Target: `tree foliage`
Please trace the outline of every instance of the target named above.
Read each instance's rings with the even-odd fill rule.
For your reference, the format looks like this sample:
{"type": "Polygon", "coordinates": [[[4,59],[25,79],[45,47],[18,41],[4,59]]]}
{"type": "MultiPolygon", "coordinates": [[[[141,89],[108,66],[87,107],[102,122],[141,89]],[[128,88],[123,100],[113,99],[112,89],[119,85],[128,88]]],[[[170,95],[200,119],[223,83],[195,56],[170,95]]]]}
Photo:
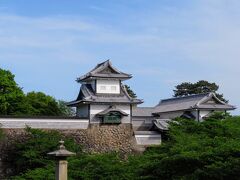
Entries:
{"type": "Polygon", "coordinates": [[[15,81],[14,79],[14,75],[9,71],[8,71],[1,69],[0,70],[0,114],[3,115],[15,115],[24,114],[26,113],[28,109],[27,105],[24,100],[24,94],[22,90],[15,81]]]}
{"type": "Polygon", "coordinates": [[[219,99],[225,102],[229,102],[225,99],[224,100],[223,94],[216,93],[218,92],[219,86],[215,83],[211,83],[207,81],[203,80],[201,80],[195,83],[185,82],[184,82],[176,86],[174,92],[174,97],[179,97],[191,95],[200,94],[205,93],[214,92],[219,99]]]}
{"type": "Polygon", "coordinates": [[[61,115],[61,112],[58,106],[58,104],[56,100],[50,96],[43,94],[45,93],[39,92],[31,92],[26,95],[26,100],[27,102],[30,106],[29,111],[29,115],[48,116],[57,116],[61,115]]]}
{"type": "Polygon", "coordinates": [[[25,178],[27,179],[34,175],[34,176],[39,177],[44,174],[46,174],[41,177],[49,177],[54,174],[55,162],[53,158],[47,155],[47,153],[54,151],[58,148],[60,139],[65,139],[65,145],[68,150],[82,154],[81,146],[75,143],[73,139],[64,137],[57,131],[45,131],[37,129],[32,129],[27,126],[26,131],[29,137],[23,142],[16,142],[14,150],[9,156],[8,159],[13,166],[15,175],[19,175],[17,177],[12,179],[18,179],[25,178]]]}
{"type": "Polygon", "coordinates": [[[15,115],[20,116],[18,115],[31,116],[74,116],[75,114],[73,110],[65,105],[64,101],[58,101],[52,97],[45,94],[41,92],[30,92],[25,95],[21,88],[17,84],[14,79],[15,76],[9,71],[4,70],[0,68],[0,115],[15,115]]]}
{"type": "Polygon", "coordinates": [[[125,85],[124,86],[125,88],[130,97],[135,98],[137,98],[137,96],[134,92],[130,87],[131,86],[125,85]]]}
{"type": "Polygon", "coordinates": [[[75,109],[74,109],[70,107],[66,106],[66,102],[62,100],[59,100],[58,103],[58,107],[60,111],[62,116],[69,116],[69,117],[77,115],[76,114],[76,113],[75,109]]]}
{"type": "Polygon", "coordinates": [[[238,179],[240,176],[239,170],[240,166],[240,117],[231,117],[224,120],[213,119],[211,118],[201,123],[199,123],[193,120],[177,119],[178,123],[172,124],[168,134],[170,138],[166,143],[157,148],[153,148],[145,153],[149,155],[149,159],[154,159],[151,164],[146,164],[140,171],[140,175],[152,179],[157,179],[158,176],[161,179],[238,179]]]}
{"type": "MultiPolygon", "coordinates": [[[[161,179],[224,179],[239,179],[240,175],[240,117],[223,117],[226,119],[220,120],[220,115],[216,115],[203,122],[197,122],[193,120],[176,118],[176,123],[171,123],[168,138],[162,145],[148,148],[142,155],[135,155],[129,156],[127,160],[122,158],[118,153],[100,154],[88,154],[81,151],[80,147],[70,140],[66,145],[69,150],[77,152],[77,156],[72,157],[68,159],[69,163],[69,179],[161,179]]],[[[51,158],[45,155],[46,153],[56,149],[59,138],[62,138],[61,135],[55,132],[43,132],[39,130],[27,129],[31,136],[27,141],[21,144],[17,144],[13,163],[18,169],[16,176],[12,179],[54,179],[54,164],[51,158]]]]}

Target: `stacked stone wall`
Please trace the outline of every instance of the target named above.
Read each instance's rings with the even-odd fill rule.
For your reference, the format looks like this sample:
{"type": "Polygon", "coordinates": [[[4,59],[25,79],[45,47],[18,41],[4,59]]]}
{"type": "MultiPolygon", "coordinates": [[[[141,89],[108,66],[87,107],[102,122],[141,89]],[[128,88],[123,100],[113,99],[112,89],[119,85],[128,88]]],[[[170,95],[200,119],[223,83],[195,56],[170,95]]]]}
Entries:
{"type": "MultiPolygon", "coordinates": [[[[72,137],[76,142],[82,146],[84,152],[93,153],[101,153],[114,152],[118,152],[124,155],[137,152],[137,147],[135,139],[133,135],[133,132],[131,124],[108,125],[90,124],[88,129],[82,129],[56,130],[61,133],[66,137],[72,137]]],[[[5,136],[4,140],[0,144],[0,179],[3,179],[6,174],[12,174],[11,169],[11,165],[2,160],[7,160],[6,157],[7,153],[14,151],[13,147],[13,143],[17,141],[18,142],[24,142],[28,137],[24,129],[3,129],[5,136]]]]}

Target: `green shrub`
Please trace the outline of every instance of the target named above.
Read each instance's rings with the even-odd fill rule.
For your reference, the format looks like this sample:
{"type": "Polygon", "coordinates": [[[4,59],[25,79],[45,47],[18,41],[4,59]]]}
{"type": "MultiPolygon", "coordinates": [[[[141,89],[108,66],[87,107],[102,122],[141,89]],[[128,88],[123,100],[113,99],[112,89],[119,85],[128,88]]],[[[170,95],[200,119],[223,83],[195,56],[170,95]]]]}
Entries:
{"type": "MultiPolygon", "coordinates": [[[[172,123],[168,134],[169,138],[162,145],[148,148],[142,155],[135,155],[129,156],[126,160],[121,158],[118,153],[100,154],[92,154],[82,153],[80,147],[71,140],[66,140],[66,146],[70,151],[78,152],[76,156],[69,158],[69,179],[152,179],[231,179],[239,179],[240,175],[240,117],[228,117],[222,120],[211,117],[205,121],[200,123],[193,120],[180,119],[176,119],[177,123],[172,123]]],[[[54,178],[54,161],[45,154],[56,149],[58,145],[58,141],[62,136],[56,131],[47,132],[38,130],[26,129],[30,133],[30,137],[25,143],[16,145],[17,149],[13,163],[18,169],[15,179],[50,179],[54,178]]]]}
{"type": "Polygon", "coordinates": [[[44,171],[40,168],[52,167],[54,170],[55,162],[52,157],[48,156],[47,153],[57,150],[59,147],[59,141],[64,138],[66,148],[71,151],[81,154],[82,153],[81,148],[80,146],[75,143],[73,139],[69,138],[65,138],[58,132],[56,131],[45,131],[37,129],[26,128],[27,134],[28,132],[29,137],[25,142],[17,143],[16,142],[13,154],[8,155],[10,156],[9,158],[16,174],[17,175],[22,174],[23,176],[31,174],[33,169],[34,173],[40,172],[44,171]]]}

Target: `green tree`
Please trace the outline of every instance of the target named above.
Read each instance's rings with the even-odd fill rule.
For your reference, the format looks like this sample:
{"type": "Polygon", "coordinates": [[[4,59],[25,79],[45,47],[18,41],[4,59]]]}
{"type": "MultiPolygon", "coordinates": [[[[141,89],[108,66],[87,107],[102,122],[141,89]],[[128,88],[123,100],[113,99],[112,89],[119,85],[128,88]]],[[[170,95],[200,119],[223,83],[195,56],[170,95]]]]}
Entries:
{"type": "Polygon", "coordinates": [[[225,99],[224,100],[223,94],[216,93],[218,92],[219,86],[215,83],[211,83],[207,81],[203,80],[201,80],[195,83],[185,82],[184,82],[180,84],[175,87],[176,89],[172,90],[174,91],[174,97],[179,97],[191,95],[200,94],[205,93],[214,92],[219,99],[225,102],[229,102],[225,99]]]}
{"type": "Polygon", "coordinates": [[[75,143],[73,139],[68,137],[65,137],[57,131],[45,131],[37,129],[32,129],[27,126],[26,131],[28,138],[23,142],[16,142],[14,145],[14,150],[8,154],[8,160],[14,169],[13,174],[18,176],[11,179],[34,179],[33,176],[36,179],[48,179],[43,177],[52,177],[53,180],[54,174],[55,160],[51,157],[46,154],[56,150],[59,148],[59,141],[64,138],[66,148],[71,151],[75,152],[80,155],[82,152],[81,146],[75,143]]]}
{"type": "Polygon", "coordinates": [[[143,179],[214,179],[239,179],[240,175],[240,117],[229,117],[223,120],[210,118],[203,122],[199,123],[193,120],[177,119],[178,123],[172,123],[168,132],[169,140],[165,142],[159,147],[151,148],[143,155],[146,156],[145,163],[139,171],[139,176],[143,177],[143,179]]]}
{"type": "MultiPolygon", "coordinates": [[[[118,153],[100,154],[91,154],[83,153],[78,145],[72,140],[66,142],[66,146],[70,151],[77,152],[77,155],[68,159],[69,163],[69,179],[157,179],[207,179],[211,180],[220,179],[239,179],[240,175],[240,117],[229,117],[225,116],[223,120],[219,119],[221,116],[217,115],[209,118],[203,122],[197,122],[193,120],[179,118],[170,124],[170,128],[168,132],[168,140],[164,141],[161,146],[150,147],[141,155],[137,155],[129,156],[127,160],[121,159],[118,153]]],[[[16,147],[13,153],[8,154],[13,157],[10,164],[17,167],[15,171],[17,176],[11,178],[13,179],[54,179],[54,161],[47,156],[46,153],[56,149],[58,140],[63,137],[55,131],[48,132],[39,130],[27,129],[29,138],[21,143],[17,143],[16,147]]]]}
{"type": "Polygon", "coordinates": [[[41,116],[74,116],[75,114],[74,110],[73,109],[66,106],[64,101],[57,101],[52,97],[45,94],[41,92],[30,92],[26,96],[22,90],[15,81],[14,78],[15,77],[11,72],[6,70],[0,69],[0,115],[22,115],[26,116],[30,115],[41,116]]]}
{"type": "Polygon", "coordinates": [[[29,115],[46,116],[60,116],[63,114],[60,109],[57,101],[52,97],[45,94],[41,92],[31,92],[26,95],[26,100],[30,107],[28,116],[29,115]]]}
{"type": "Polygon", "coordinates": [[[137,98],[137,96],[134,92],[130,87],[131,86],[125,85],[124,86],[125,88],[130,97],[135,98],[137,98]]]}
{"type": "Polygon", "coordinates": [[[9,71],[5,71],[7,70],[0,69],[0,114],[3,115],[19,115],[28,113],[28,106],[26,103],[24,98],[25,98],[24,94],[22,90],[15,81],[14,78],[15,76],[9,71]]]}
{"type": "Polygon", "coordinates": [[[69,117],[77,115],[76,114],[75,109],[74,109],[70,107],[66,106],[66,102],[62,100],[59,100],[58,103],[58,107],[60,110],[62,116],[68,116],[69,117]]]}

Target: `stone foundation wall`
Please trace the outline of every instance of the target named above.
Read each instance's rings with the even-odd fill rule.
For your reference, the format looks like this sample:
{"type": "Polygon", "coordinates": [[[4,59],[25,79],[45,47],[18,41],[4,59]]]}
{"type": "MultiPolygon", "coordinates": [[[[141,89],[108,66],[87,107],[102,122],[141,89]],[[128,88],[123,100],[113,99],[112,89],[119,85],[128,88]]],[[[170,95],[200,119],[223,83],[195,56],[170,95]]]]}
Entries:
{"type": "MultiPolygon", "coordinates": [[[[91,124],[88,129],[83,129],[57,130],[61,133],[66,137],[72,137],[78,143],[82,145],[84,152],[95,153],[118,152],[122,154],[128,154],[138,152],[138,148],[136,144],[136,141],[134,137],[132,128],[131,124],[109,125],[91,124]]],[[[4,174],[11,174],[11,169],[6,163],[2,162],[6,153],[10,153],[13,151],[12,144],[16,141],[20,142],[24,142],[28,138],[26,133],[25,133],[24,129],[3,129],[6,136],[5,140],[0,143],[0,179],[4,178],[4,174]]]]}
{"type": "Polygon", "coordinates": [[[84,130],[61,130],[60,132],[66,136],[70,136],[70,137],[74,138],[77,143],[82,145],[85,152],[94,153],[100,153],[116,151],[122,153],[131,153],[135,151],[136,149],[136,142],[134,137],[133,134],[132,126],[129,124],[111,125],[107,125],[91,124],[88,129],[84,130]]]}

